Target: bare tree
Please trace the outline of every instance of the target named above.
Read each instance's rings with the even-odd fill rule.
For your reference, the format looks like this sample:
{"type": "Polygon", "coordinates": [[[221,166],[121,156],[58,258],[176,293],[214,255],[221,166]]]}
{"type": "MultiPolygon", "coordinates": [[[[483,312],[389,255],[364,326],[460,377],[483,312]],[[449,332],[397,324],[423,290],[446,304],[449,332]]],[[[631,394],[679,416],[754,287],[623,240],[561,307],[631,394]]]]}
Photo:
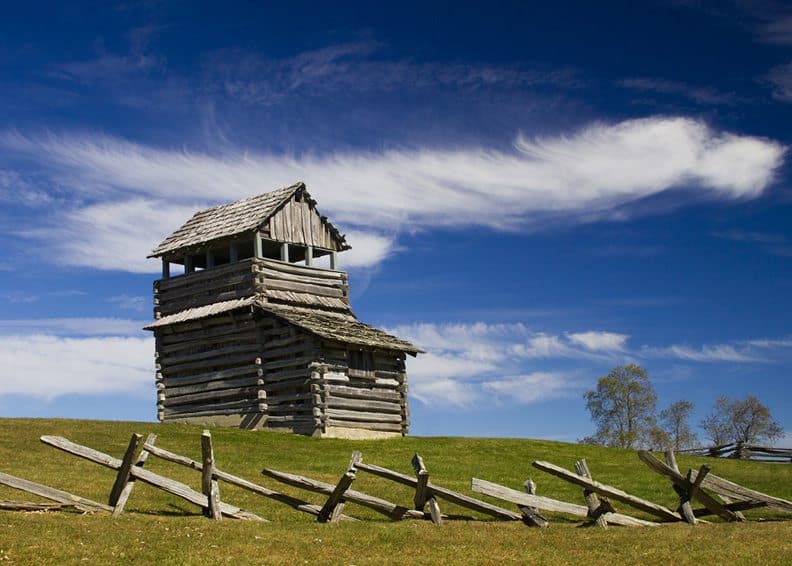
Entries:
{"type": "Polygon", "coordinates": [[[675,450],[679,450],[693,447],[699,442],[688,421],[695,405],[691,402],[686,400],[681,400],[674,403],[659,413],[659,418],[662,430],[667,434],[670,446],[675,450]]]}
{"type": "Polygon", "coordinates": [[[756,443],[763,441],[771,442],[783,436],[783,429],[773,418],[768,407],[763,404],[755,395],[749,395],[742,399],[730,399],[724,395],[717,399],[714,409],[700,424],[715,445],[720,445],[733,442],[756,443]]]}
{"type": "Polygon", "coordinates": [[[656,396],[645,369],[634,364],[614,367],[607,376],[599,378],[596,389],[585,393],[586,406],[598,429],[591,439],[597,443],[608,446],[627,448],[634,448],[647,441],[649,433],[655,425],[656,396]]]}

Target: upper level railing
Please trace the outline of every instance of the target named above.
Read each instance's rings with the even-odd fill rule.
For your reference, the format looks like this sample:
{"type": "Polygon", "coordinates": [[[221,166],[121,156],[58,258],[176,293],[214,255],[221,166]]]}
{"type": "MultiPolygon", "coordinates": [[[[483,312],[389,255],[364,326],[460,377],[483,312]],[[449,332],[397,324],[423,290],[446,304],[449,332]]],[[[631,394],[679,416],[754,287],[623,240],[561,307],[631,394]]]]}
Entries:
{"type": "Polygon", "coordinates": [[[223,301],[258,295],[268,302],[333,310],[348,310],[348,276],[345,272],[310,266],[303,266],[272,259],[258,258],[249,258],[232,263],[154,281],[155,318],[187,309],[223,301]]]}

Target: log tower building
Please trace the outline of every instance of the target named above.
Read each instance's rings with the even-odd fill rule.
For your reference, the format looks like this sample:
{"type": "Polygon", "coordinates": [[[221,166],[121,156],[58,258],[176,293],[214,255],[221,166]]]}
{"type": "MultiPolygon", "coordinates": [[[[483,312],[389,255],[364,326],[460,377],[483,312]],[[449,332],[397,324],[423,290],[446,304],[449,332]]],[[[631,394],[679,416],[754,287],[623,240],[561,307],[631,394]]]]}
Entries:
{"type": "Polygon", "coordinates": [[[337,255],[350,247],[341,233],[318,211],[304,184],[300,184],[198,212],[152,251],[151,257],[162,258],[162,278],[154,282],[155,321],[145,328],[154,332],[156,347],[156,374],[158,418],[162,421],[274,429],[319,436],[372,438],[406,434],[409,429],[405,357],[422,352],[414,345],[358,321],[349,305],[348,274],[338,269],[337,255]],[[329,255],[329,269],[316,266],[315,260],[329,255]],[[173,264],[183,265],[183,274],[171,275],[173,264]]]}

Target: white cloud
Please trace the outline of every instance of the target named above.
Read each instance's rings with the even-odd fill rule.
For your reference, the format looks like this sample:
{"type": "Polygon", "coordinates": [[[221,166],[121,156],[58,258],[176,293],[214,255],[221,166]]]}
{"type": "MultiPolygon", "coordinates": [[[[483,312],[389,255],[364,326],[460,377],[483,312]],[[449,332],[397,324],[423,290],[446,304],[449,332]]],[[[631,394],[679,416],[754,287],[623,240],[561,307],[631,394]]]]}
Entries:
{"type": "Polygon", "coordinates": [[[747,345],[759,348],[768,349],[779,349],[792,348],[792,337],[785,337],[787,338],[769,339],[762,339],[750,340],[746,342],[747,345]]]}
{"type": "Polygon", "coordinates": [[[571,342],[584,346],[586,349],[594,351],[604,351],[608,352],[621,351],[624,349],[626,342],[629,337],[628,335],[604,331],[587,331],[589,332],[571,333],[567,335],[571,342]]]}
{"type": "Polygon", "coordinates": [[[653,347],[645,346],[641,348],[640,355],[649,358],[657,357],[662,358],[672,358],[702,362],[759,362],[763,359],[746,352],[738,350],[735,346],[727,344],[718,344],[716,345],[706,345],[696,348],[685,345],[674,345],[666,347],[653,347]]]}
{"type": "MultiPolygon", "coordinates": [[[[589,348],[570,340],[568,335],[557,335],[533,331],[522,324],[487,324],[479,322],[470,324],[434,324],[426,323],[403,326],[391,329],[394,333],[412,341],[429,352],[409,361],[410,394],[424,404],[465,406],[493,393],[512,402],[524,404],[565,396],[578,390],[577,382],[563,374],[547,372],[524,372],[526,363],[533,360],[561,358],[576,359],[591,359],[596,357],[589,348]]],[[[593,346],[598,335],[627,336],[591,331],[572,335],[585,337],[593,346]]],[[[609,345],[616,341],[611,336],[609,345]]]]}
{"type": "Polygon", "coordinates": [[[116,304],[120,309],[125,310],[144,311],[151,306],[151,299],[143,296],[132,296],[123,294],[107,298],[108,302],[116,304]]]}
{"type": "Polygon", "coordinates": [[[418,401],[429,404],[468,405],[493,393],[507,401],[524,404],[576,394],[584,384],[577,376],[582,375],[581,370],[560,372],[543,370],[538,372],[535,366],[552,367],[560,361],[568,365],[578,361],[594,362],[604,367],[628,362],[657,359],[668,359],[704,363],[767,363],[781,360],[784,352],[773,351],[792,348],[792,340],[788,338],[751,340],[698,346],[675,344],[664,346],[629,346],[629,335],[604,330],[554,333],[533,330],[522,324],[490,324],[478,323],[437,324],[427,323],[399,326],[389,330],[395,334],[407,339],[429,352],[409,361],[410,392],[418,401]]]}
{"type": "Polygon", "coordinates": [[[163,236],[180,226],[197,208],[266,191],[303,179],[319,203],[320,210],[343,228],[357,232],[362,251],[346,265],[360,266],[378,263],[393,249],[399,231],[445,227],[484,226],[499,230],[536,229],[549,219],[572,223],[601,218],[620,207],[620,218],[630,217],[624,206],[672,188],[682,188],[701,198],[736,199],[758,197],[769,184],[786,151],[779,143],[759,138],[714,132],[701,122],[684,118],[657,117],[612,124],[594,124],[569,136],[534,139],[519,136],[512,152],[479,148],[457,149],[405,149],[371,152],[289,156],[244,152],[222,155],[210,155],[155,148],[103,136],[28,137],[12,131],[0,135],[0,144],[8,153],[33,161],[51,183],[68,189],[78,204],[46,219],[48,226],[26,234],[60,246],[55,256],[72,265],[141,272],[155,272],[158,265],[143,258],[163,236]]]}
{"type": "Polygon", "coordinates": [[[141,329],[151,321],[111,318],[87,318],[15,319],[0,319],[0,335],[22,335],[26,334],[37,335],[68,336],[106,336],[137,337],[149,335],[141,329]]]}
{"type": "Polygon", "coordinates": [[[481,386],[483,390],[490,392],[521,404],[528,404],[540,401],[571,396],[581,387],[579,381],[564,374],[547,372],[534,372],[529,374],[507,377],[496,380],[484,381],[481,386]]]}
{"type": "Polygon", "coordinates": [[[389,255],[395,250],[394,239],[371,232],[353,231],[346,231],[347,241],[354,242],[353,248],[341,256],[342,268],[364,267],[379,264],[389,255]]]}
{"type": "Polygon", "coordinates": [[[153,338],[111,337],[68,338],[49,335],[32,335],[0,336],[0,395],[19,394],[50,400],[66,394],[79,394],[98,395],[110,393],[125,393],[137,396],[153,396],[153,338]]]}
{"type": "Polygon", "coordinates": [[[412,397],[427,405],[455,406],[462,407],[468,406],[476,400],[479,396],[474,384],[467,383],[458,381],[454,379],[441,377],[430,381],[420,381],[413,383],[411,375],[411,387],[410,392],[412,397]]]}

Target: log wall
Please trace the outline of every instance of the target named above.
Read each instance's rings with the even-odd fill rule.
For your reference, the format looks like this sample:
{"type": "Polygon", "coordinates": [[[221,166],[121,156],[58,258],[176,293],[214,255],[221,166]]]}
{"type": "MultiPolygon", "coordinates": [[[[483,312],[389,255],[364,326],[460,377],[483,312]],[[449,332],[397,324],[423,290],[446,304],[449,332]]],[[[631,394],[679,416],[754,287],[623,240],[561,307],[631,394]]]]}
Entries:
{"type": "Polygon", "coordinates": [[[267,403],[265,408],[267,415],[266,424],[268,428],[285,430],[305,434],[314,434],[319,423],[315,418],[311,394],[311,371],[309,366],[317,359],[319,351],[319,342],[317,338],[272,315],[264,315],[259,320],[258,335],[262,353],[263,387],[266,393],[267,403]]]}
{"type": "Polygon", "coordinates": [[[299,306],[307,306],[342,311],[349,309],[348,275],[344,272],[297,265],[270,259],[250,258],[231,264],[155,281],[154,290],[155,318],[175,313],[186,309],[259,294],[272,303],[299,306]]]}
{"type": "Polygon", "coordinates": [[[409,418],[404,352],[364,350],[370,359],[370,371],[360,372],[350,360],[349,345],[325,341],[273,315],[252,309],[241,309],[204,319],[157,328],[155,332],[159,420],[231,424],[252,428],[270,428],[305,434],[336,436],[401,435],[408,434],[409,418]]]}
{"type": "Polygon", "coordinates": [[[240,415],[260,412],[265,400],[262,378],[263,374],[257,325],[252,313],[243,311],[155,329],[156,354],[156,377],[158,416],[160,420],[192,419],[217,415],[240,415]]]}
{"type": "Polygon", "coordinates": [[[322,361],[313,364],[312,381],[313,402],[324,434],[333,435],[343,435],[343,430],[356,429],[385,433],[406,435],[409,428],[409,413],[404,353],[392,351],[369,351],[373,361],[373,371],[365,373],[365,377],[350,366],[347,345],[325,341],[322,345],[322,361]]]}

